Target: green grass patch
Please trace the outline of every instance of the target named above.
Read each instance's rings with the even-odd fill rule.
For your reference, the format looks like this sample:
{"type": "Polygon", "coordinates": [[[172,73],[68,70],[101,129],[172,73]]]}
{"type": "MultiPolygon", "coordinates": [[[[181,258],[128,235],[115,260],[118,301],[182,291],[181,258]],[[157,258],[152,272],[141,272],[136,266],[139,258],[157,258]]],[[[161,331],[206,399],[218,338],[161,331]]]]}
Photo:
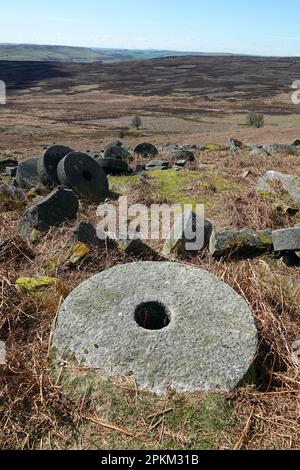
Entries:
{"type": "Polygon", "coordinates": [[[109,423],[113,426],[128,430],[133,433],[132,437],[125,436],[120,433],[104,429],[99,432],[99,428],[89,422],[80,431],[93,448],[126,450],[124,449],[205,449],[209,450],[218,448],[220,444],[221,433],[228,427],[234,425],[233,408],[223,395],[214,393],[197,395],[191,394],[178,394],[174,393],[167,396],[160,397],[148,392],[137,390],[132,380],[124,380],[120,381],[102,377],[98,374],[92,372],[76,373],[65,370],[61,376],[61,384],[63,393],[72,400],[85,401],[91,411],[90,415],[96,416],[98,421],[109,423]]]}

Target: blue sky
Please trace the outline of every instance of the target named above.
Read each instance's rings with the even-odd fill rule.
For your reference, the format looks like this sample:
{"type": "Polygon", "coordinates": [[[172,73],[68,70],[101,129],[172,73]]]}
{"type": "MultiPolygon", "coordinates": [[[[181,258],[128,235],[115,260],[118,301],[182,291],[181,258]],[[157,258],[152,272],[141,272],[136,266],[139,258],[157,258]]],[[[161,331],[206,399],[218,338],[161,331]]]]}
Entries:
{"type": "Polygon", "coordinates": [[[8,2],[1,2],[0,11],[0,42],[47,44],[61,44],[78,46],[150,49],[163,49],[214,52],[227,52],[272,55],[291,55],[300,56],[300,30],[299,26],[300,0],[103,0],[53,0],[49,1],[33,0],[12,0],[8,2]]]}

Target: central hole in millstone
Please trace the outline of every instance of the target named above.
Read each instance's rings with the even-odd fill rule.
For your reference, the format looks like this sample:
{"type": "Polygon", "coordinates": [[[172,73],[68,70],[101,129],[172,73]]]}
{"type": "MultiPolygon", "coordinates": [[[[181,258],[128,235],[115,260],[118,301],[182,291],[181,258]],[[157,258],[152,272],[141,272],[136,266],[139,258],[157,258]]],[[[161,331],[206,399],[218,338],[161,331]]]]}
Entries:
{"type": "Polygon", "coordinates": [[[158,302],[146,302],[148,303],[143,303],[138,306],[135,311],[135,320],[138,325],[143,328],[149,330],[160,330],[166,327],[170,324],[171,318],[169,313],[164,305],[158,302]]]}
{"type": "Polygon", "coordinates": [[[90,172],[86,171],[83,171],[82,174],[83,178],[87,180],[87,181],[91,181],[92,180],[92,176],[90,172]]]}

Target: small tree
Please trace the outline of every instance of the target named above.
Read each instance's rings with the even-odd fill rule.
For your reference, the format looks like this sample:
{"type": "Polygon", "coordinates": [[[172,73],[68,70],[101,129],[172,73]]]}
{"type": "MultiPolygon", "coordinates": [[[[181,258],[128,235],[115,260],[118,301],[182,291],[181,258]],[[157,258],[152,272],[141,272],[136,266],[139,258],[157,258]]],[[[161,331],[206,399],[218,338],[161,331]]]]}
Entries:
{"type": "Polygon", "coordinates": [[[133,118],[132,123],[132,127],[138,130],[141,128],[142,124],[142,120],[140,116],[138,115],[137,115],[133,118]]]}
{"type": "Polygon", "coordinates": [[[264,125],[264,116],[262,113],[258,113],[252,112],[247,116],[247,124],[249,127],[262,128],[264,125]]]}
{"type": "Polygon", "coordinates": [[[118,131],[117,135],[118,135],[120,139],[124,139],[126,135],[126,131],[122,129],[118,131]]]}

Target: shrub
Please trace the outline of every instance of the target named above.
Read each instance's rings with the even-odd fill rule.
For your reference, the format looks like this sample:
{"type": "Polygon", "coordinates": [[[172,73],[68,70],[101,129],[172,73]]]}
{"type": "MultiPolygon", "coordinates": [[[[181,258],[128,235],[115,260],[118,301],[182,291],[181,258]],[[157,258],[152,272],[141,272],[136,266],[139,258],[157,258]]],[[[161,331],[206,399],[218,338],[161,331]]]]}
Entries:
{"type": "Polygon", "coordinates": [[[262,113],[258,113],[252,112],[247,116],[247,125],[251,127],[262,128],[264,125],[264,116],[262,113]]]}
{"type": "Polygon", "coordinates": [[[119,130],[118,133],[117,133],[120,139],[124,139],[126,135],[127,134],[125,130],[119,130]]]}
{"type": "Polygon", "coordinates": [[[133,118],[132,123],[132,127],[138,130],[141,128],[142,124],[142,120],[140,116],[138,115],[137,115],[133,118]]]}

